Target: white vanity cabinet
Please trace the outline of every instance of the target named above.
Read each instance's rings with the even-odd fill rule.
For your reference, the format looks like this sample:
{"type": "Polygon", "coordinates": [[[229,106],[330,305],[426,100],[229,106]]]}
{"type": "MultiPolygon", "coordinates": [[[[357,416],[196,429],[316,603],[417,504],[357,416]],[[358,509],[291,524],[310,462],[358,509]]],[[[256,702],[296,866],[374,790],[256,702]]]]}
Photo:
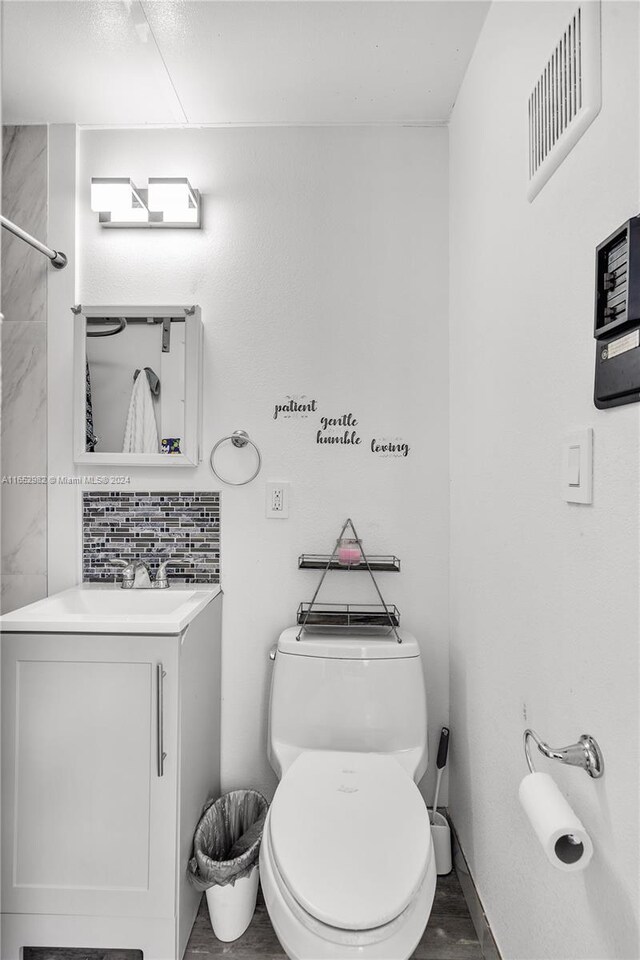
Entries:
{"type": "Polygon", "coordinates": [[[220,636],[221,595],[213,597],[180,634],[10,632],[5,623],[2,648],[2,960],[19,960],[23,946],[139,949],[147,960],[179,960],[183,954],[200,898],[185,876],[194,829],[207,796],[219,794],[220,636]]]}

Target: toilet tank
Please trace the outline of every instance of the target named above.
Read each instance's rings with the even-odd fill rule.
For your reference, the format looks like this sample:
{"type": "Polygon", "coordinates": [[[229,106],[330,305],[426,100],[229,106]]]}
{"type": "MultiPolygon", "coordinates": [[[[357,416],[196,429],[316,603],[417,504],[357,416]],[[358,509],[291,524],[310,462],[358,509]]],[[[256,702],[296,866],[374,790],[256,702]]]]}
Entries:
{"type": "Polygon", "coordinates": [[[403,643],[398,643],[394,636],[355,636],[348,634],[316,634],[305,631],[298,642],[299,626],[284,630],[278,641],[272,677],[269,712],[268,756],[279,779],[300,753],[307,750],[331,750],[393,754],[417,783],[427,769],[427,705],[421,657],[416,639],[406,631],[398,631],[403,643]]]}

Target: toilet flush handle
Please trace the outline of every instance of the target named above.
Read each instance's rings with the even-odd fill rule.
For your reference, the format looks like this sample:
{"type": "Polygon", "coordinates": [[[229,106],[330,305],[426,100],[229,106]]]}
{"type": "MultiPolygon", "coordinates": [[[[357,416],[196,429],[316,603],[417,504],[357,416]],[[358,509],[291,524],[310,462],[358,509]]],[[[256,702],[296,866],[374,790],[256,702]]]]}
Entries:
{"type": "Polygon", "coordinates": [[[277,644],[273,644],[269,650],[269,658],[271,661],[275,661],[277,652],[277,644]]]}

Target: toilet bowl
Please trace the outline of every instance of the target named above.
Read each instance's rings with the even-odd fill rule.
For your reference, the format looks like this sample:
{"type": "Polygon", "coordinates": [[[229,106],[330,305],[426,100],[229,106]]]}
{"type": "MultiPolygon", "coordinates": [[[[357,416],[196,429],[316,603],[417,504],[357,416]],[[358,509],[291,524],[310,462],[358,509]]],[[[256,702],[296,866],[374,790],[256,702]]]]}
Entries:
{"type": "Polygon", "coordinates": [[[268,749],[270,762],[280,781],[265,823],[260,856],[260,876],[267,909],[279,940],[290,960],[409,960],[427,924],[435,891],[436,868],[427,808],[417,786],[428,765],[426,692],[419,647],[414,636],[403,630],[391,635],[388,630],[360,635],[355,631],[327,634],[288,628],[279,637],[273,670],[269,709],[268,749]]]}
{"type": "Polygon", "coordinates": [[[276,934],[291,960],[352,959],[403,960],[410,957],[426,926],[435,890],[436,870],[426,806],[413,780],[393,756],[339,751],[309,751],[300,754],[286,772],[276,792],[265,825],[260,857],[260,873],[265,900],[276,934]]]}

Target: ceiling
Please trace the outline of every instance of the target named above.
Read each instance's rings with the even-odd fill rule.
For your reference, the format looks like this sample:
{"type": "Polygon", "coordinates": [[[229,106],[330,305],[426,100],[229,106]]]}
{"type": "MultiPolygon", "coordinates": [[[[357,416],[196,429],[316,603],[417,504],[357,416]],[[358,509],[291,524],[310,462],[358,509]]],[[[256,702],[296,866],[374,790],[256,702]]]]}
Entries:
{"type": "Polygon", "coordinates": [[[400,123],[443,122],[448,118],[489,5],[481,0],[282,0],[5,0],[3,6],[2,97],[4,123],[74,123],[88,125],[400,123]]]}

